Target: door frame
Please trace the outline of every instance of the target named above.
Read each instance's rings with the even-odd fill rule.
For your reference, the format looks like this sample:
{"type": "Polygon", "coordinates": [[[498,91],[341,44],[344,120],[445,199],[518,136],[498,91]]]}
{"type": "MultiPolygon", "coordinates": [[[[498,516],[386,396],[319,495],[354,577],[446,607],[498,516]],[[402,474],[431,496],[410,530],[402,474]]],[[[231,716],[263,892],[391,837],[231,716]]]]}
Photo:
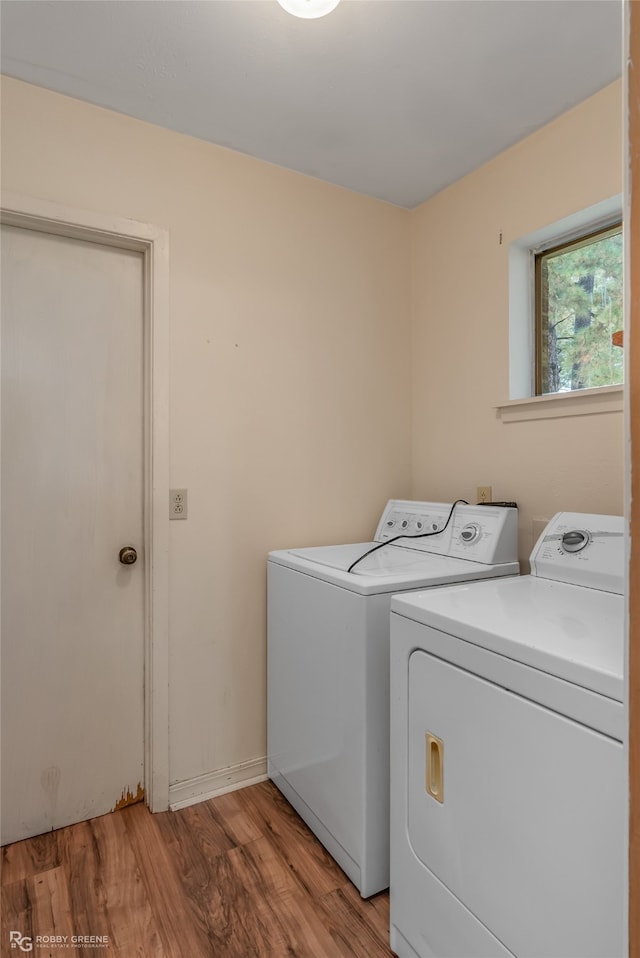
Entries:
{"type": "Polygon", "coordinates": [[[169,486],[169,232],[156,226],[92,211],[81,210],[26,195],[3,192],[0,210],[0,223],[143,253],[143,305],[144,477],[144,642],[144,777],[145,801],[152,812],[167,810],[169,796],[169,697],[168,672],[169,610],[168,606],[169,570],[168,490],[169,486]]]}
{"type": "Polygon", "coordinates": [[[640,93],[640,4],[635,0],[626,0],[624,5],[625,17],[625,170],[625,241],[625,299],[626,303],[624,337],[626,398],[625,413],[625,513],[629,518],[629,545],[627,575],[626,695],[628,726],[627,748],[629,779],[628,858],[628,897],[625,901],[628,937],[628,954],[634,958],[640,954],[640,596],[636,587],[640,577],[640,244],[638,234],[640,223],[640,110],[638,105],[640,93]]]}

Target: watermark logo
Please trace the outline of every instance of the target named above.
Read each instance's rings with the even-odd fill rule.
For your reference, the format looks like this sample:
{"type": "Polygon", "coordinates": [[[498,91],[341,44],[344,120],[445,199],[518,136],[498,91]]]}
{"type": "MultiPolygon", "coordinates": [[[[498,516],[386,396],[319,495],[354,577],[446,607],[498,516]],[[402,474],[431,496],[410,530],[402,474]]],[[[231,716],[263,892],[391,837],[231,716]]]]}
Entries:
{"type": "Polygon", "coordinates": [[[10,947],[14,949],[18,948],[24,952],[30,952],[33,948],[33,941],[31,937],[25,936],[19,931],[10,930],[9,937],[10,947]]]}
{"type": "Polygon", "coordinates": [[[47,935],[25,936],[20,931],[12,930],[9,933],[9,944],[11,949],[18,949],[23,952],[37,951],[46,948],[49,954],[52,950],[77,949],[103,949],[109,947],[109,935],[47,935]]]}

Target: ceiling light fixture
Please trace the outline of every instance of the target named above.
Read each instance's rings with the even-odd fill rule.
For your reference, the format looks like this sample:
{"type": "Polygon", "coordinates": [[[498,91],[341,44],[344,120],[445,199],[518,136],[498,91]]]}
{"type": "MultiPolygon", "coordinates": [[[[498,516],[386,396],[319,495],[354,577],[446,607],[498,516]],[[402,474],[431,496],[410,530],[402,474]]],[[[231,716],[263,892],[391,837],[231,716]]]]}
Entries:
{"type": "Polygon", "coordinates": [[[277,0],[281,7],[289,13],[300,18],[310,19],[322,17],[333,11],[341,0],[277,0]]]}

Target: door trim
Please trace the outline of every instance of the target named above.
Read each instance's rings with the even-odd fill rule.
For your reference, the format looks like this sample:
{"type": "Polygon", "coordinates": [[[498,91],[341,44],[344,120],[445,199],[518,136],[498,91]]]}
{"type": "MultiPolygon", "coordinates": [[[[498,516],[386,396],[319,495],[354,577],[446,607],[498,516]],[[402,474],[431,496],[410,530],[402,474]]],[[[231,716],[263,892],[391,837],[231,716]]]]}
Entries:
{"type": "Polygon", "coordinates": [[[1,195],[0,223],[141,252],[144,263],[144,523],[145,573],[144,698],[144,773],[145,801],[152,812],[167,810],[169,795],[169,700],[168,667],[169,617],[168,601],[169,579],[169,531],[167,518],[169,478],[168,424],[169,420],[169,232],[159,227],[101,213],[68,207],[30,196],[6,192],[1,195]]]}

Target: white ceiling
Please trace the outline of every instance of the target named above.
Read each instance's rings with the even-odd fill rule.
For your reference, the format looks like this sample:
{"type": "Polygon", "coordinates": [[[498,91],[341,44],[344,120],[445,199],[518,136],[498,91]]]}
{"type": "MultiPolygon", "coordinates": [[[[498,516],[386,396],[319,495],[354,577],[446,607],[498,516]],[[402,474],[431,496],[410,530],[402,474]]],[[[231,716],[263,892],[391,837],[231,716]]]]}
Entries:
{"type": "Polygon", "coordinates": [[[2,73],[245,153],[410,209],[618,77],[622,66],[622,0],[343,0],[335,11],[321,20],[299,20],[284,12],[273,0],[2,0],[0,11],[2,73]]]}

